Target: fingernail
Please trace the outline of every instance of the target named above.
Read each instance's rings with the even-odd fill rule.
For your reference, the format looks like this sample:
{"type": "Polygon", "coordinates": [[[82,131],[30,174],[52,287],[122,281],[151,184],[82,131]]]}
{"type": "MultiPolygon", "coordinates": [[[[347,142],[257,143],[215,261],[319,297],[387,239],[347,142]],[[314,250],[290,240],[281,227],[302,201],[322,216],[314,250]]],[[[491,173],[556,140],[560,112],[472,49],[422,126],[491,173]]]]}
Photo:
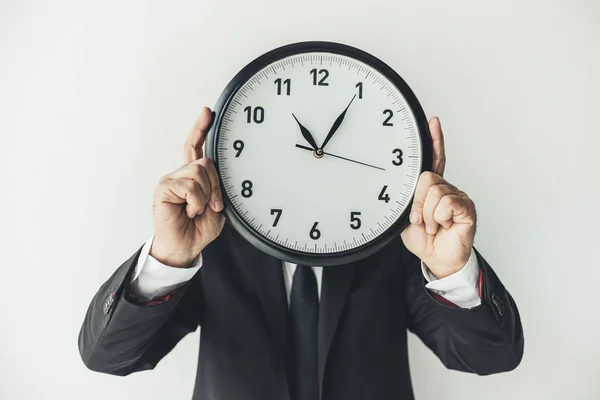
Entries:
{"type": "Polygon", "coordinates": [[[215,208],[217,211],[221,211],[219,210],[223,209],[223,204],[220,200],[216,200],[214,203],[215,208]]]}
{"type": "Polygon", "coordinates": [[[431,235],[435,234],[434,233],[434,232],[433,228],[428,225],[426,227],[426,232],[431,235]]]}
{"type": "Polygon", "coordinates": [[[410,216],[410,222],[414,224],[419,224],[419,217],[418,213],[414,212],[412,212],[410,216]]]}

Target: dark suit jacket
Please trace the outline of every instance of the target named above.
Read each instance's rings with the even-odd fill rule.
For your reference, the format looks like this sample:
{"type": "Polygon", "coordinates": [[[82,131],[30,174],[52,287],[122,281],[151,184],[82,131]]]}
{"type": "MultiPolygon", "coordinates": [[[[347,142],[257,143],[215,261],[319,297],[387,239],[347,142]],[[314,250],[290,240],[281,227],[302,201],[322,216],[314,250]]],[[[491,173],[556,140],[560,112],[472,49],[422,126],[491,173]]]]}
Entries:
{"type": "MultiPolygon", "coordinates": [[[[201,326],[200,354],[193,399],[258,400],[290,400],[291,370],[293,366],[286,296],[281,262],[254,248],[226,223],[223,233],[203,251],[203,266],[193,279],[171,299],[158,305],[136,305],[125,294],[130,272],[136,263],[139,251],[123,264],[102,286],[92,300],[79,335],[79,349],[85,365],[92,370],[117,375],[151,369],[187,334],[201,326]]],[[[448,368],[485,375],[514,369],[521,361],[523,350],[523,332],[517,308],[514,301],[486,261],[477,253],[483,276],[482,305],[469,310],[449,307],[436,301],[425,287],[418,259],[408,251],[399,237],[377,254],[362,261],[337,267],[324,268],[320,302],[318,354],[319,381],[322,400],[378,399],[413,399],[407,351],[407,329],[417,334],[448,368]]]]}

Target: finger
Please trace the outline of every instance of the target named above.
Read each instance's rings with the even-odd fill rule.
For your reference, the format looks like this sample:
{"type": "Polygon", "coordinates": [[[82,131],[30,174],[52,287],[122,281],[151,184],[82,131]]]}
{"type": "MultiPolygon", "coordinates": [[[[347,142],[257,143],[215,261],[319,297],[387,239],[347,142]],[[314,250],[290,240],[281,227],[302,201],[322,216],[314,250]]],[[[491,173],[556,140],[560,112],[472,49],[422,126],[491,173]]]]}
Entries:
{"type": "Polygon", "coordinates": [[[452,194],[443,197],[440,201],[434,212],[434,220],[441,225],[447,228],[451,227],[453,223],[472,223],[473,221],[474,209],[472,201],[468,197],[464,197],[459,194],[452,194]]]}
{"type": "MultiPolygon", "coordinates": [[[[456,188],[448,184],[436,184],[429,188],[425,201],[423,209],[423,217],[426,228],[426,232],[431,235],[436,234],[439,227],[439,224],[434,217],[434,213],[438,207],[441,200],[449,195],[454,194],[457,192],[456,188]]],[[[443,221],[446,225],[442,225],[447,228],[451,225],[451,220],[449,226],[444,219],[443,221]]]]}
{"type": "Polygon", "coordinates": [[[441,176],[429,171],[425,171],[420,175],[415,192],[410,217],[410,222],[417,225],[423,223],[423,209],[428,191],[431,186],[435,184],[446,183],[441,176]]]}
{"type": "Polygon", "coordinates": [[[210,193],[210,182],[208,178],[208,174],[204,166],[200,162],[201,159],[188,164],[184,165],[178,169],[166,175],[163,179],[169,179],[173,180],[180,179],[191,179],[199,183],[204,191],[210,193]]]}
{"type": "Polygon", "coordinates": [[[221,232],[223,228],[225,221],[225,217],[224,213],[215,212],[210,207],[205,210],[205,216],[202,218],[197,218],[195,221],[197,225],[201,232],[205,233],[209,233],[208,236],[213,237],[217,237],[221,232]]]}
{"type": "Polygon", "coordinates": [[[218,176],[216,169],[211,159],[203,158],[195,162],[202,166],[207,174],[207,176],[211,190],[210,195],[209,206],[216,212],[220,212],[224,207],[222,194],[218,176]]]}
{"type": "Polygon", "coordinates": [[[158,201],[163,203],[180,204],[186,203],[186,213],[189,218],[192,218],[203,213],[207,199],[202,190],[197,182],[191,179],[163,179],[157,188],[157,193],[158,201]]]}
{"type": "Polygon", "coordinates": [[[438,117],[433,117],[429,122],[429,129],[431,134],[433,151],[433,160],[432,171],[438,175],[443,176],[445,169],[446,158],[445,153],[445,149],[444,138],[442,130],[440,121],[438,117]]]}
{"type": "Polygon", "coordinates": [[[212,115],[211,111],[208,107],[204,107],[201,112],[189,134],[184,146],[184,164],[188,164],[203,157],[203,152],[202,147],[206,138],[206,134],[212,121],[212,115]]]}
{"type": "Polygon", "coordinates": [[[165,179],[177,180],[178,179],[189,179],[195,181],[200,187],[207,202],[211,199],[212,185],[207,171],[204,165],[206,163],[203,158],[187,164],[165,176],[165,179]]]}

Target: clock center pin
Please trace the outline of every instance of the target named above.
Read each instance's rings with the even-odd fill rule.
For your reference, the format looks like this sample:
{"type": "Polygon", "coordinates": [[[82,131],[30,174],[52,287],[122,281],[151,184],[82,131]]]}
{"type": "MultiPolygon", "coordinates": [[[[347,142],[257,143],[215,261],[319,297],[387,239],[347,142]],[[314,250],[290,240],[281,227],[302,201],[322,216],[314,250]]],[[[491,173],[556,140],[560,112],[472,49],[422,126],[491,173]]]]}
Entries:
{"type": "Polygon", "coordinates": [[[323,157],[324,153],[322,149],[320,148],[313,152],[314,157],[319,159],[323,157]]]}

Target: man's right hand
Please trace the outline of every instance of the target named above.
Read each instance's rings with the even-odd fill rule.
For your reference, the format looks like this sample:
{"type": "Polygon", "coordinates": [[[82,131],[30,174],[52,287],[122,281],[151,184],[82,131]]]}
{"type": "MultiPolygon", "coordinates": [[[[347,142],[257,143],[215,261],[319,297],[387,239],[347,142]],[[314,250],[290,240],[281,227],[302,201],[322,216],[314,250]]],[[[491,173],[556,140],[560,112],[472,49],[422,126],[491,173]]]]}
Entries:
{"type": "Polygon", "coordinates": [[[154,222],[155,234],[150,254],[163,264],[174,267],[189,267],[205,247],[217,237],[223,229],[225,218],[221,212],[224,207],[218,176],[214,165],[210,159],[204,158],[202,149],[212,118],[211,110],[205,106],[190,133],[184,147],[184,166],[164,176],[156,188],[154,200],[154,222]]]}

